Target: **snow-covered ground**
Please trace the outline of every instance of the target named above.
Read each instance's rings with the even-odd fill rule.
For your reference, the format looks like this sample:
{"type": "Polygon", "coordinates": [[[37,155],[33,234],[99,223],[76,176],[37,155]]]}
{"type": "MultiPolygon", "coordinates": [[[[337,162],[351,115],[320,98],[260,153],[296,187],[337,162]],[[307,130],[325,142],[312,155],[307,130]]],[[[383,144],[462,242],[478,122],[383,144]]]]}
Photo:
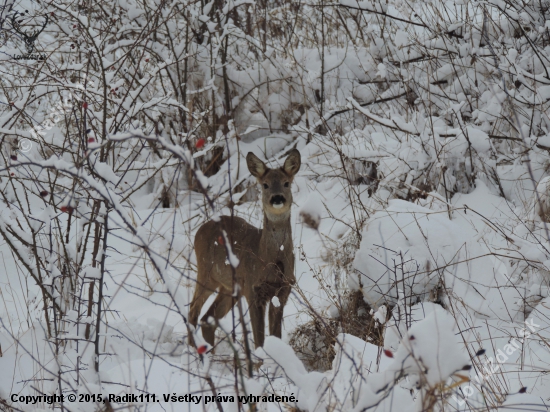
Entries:
{"type": "MultiPolygon", "coordinates": [[[[263,411],[547,411],[550,407],[550,129],[549,22],[545,2],[397,1],[283,2],[216,1],[192,3],[124,0],[77,6],[65,0],[47,3],[7,0],[0,12],[0,409],[32,411],[58,409],[70,411],[150,410],[227,411],[253,410],[252,401],[263,411]],[[187,327],[188,312],[197,277],[193,242],[199,226],[220,214],[233,214],[260,228],[263,221],[259,187],[247,168],[246,155],[251,151],[270,167],[280,167],[291,148],[300,150],[302,165],[292,184],[294,202],[291,217],[296,282],[285,308],[281,339],[267,336],[264,346],[247,353],[243,329],[254,349],[247,303],[243,300],[244,326],[236,306],[219,324],[216,350],[203,353],[201,333],[187,327]],[[35,41],[36,48],[49,54],[46,62],[13,58],[25,47],[25,37],[12,26],[20,23],[29,31],[47,16],[48,25],[35,41]],[[36,396],[64,394],[63,403],[36,396]],[[193,332],[200,350],[186,343],[193,332]],[[29,16],[12,21],[14,9],[29,16]]],[[[203,314],[216,297],[212,295],[204,305],[203,314]]]]}
{"type": "MultiPolygon", "coordinates": [[[[330,254],[354,235],[354,201],[350,201],[347,181],[340,177],[318,178],[332,160],[327,153],[320,157],[318,145],[299,143],[303,166],[293,184],[294,205],[292,218],[297,284],[285,309],[282,340],[272,337],[253,355],[254,363],[264,360],[252,379],[243,378],[239,395],[274,393],[298,398],[297,406],[306,411],[335,407],[341,410],[377,410],[422,410],[430,399],[425,388],[442,392],[454,409],[483,408],[484,402],[496,403],[503,392],[514,394],[526,386],[529,394],[510,395],[506,402],[544,405],[549,383],[545,377],[550,353],[545,343],[549,332],[548,291],[545,266],[534,263],[542,261],[547,242],[533,243],[535,230],[542,230],[536,220],[517,221],[522,211],[496,194],[480,179],[470,194],[457,194],[448,203],[434,192],[414,203],[396,199],[369,216],[362,232],[361,245],[343,277],[338,276],[330,254]],[[373,310],[384,314],[387,302],[393,307],[386,329],[383,353],[374,345],[347,334],[338,335],[332,369],[325,372],[308,372],[288,345],[289,337],[296,327],[310,320],[313,312],[328,319],[335,316],[334,303],[347,288],[346,279],[351,289],[360,288],[373,310]],[[318,231],[303,224],[299,212],[320,217],[318,231]]],[[[0,386],[4,400],[14,394],[55,393],[59,386],[58,375],[80,356],[80,382],[62,382],[88,394],[154,393],[160,401],[146,405],[147,410],[217,410],[216,402],[165,402],[161,394],[211,396],[208,376],[219,394],[236,397],[233,352],[226,342],[200,360],[195,349],[187,345],[187,330],[184,322],[194,286],[194,255],[191,244],[199,222],[204,221],[204,202],[201,196],[190,192],[178,208],[153,210],[136,208],[129,213],[133,222],[141,222],[140,238],[172,264],[164,273],[167,287],[119,218],[112,215],[103,302],[105,313],[99,338],[101,352],[99,374],[93,372],[95,346],[83,340],[84,324],[80,322],[64,331],[64,346],[55,348],[40,319],[39,287],[17,267],[5,242],[1,247],[6,276],[2,280],[2,353],[0,386]],[[176,298],[179,310],[175,310],[168,293],[176,298]]],[[[258,200],[235,206],[234,212],[261,227],[262,215],[258,200]]],[[[234,324],[238,342],[242,336],[237,312],[229,314],[219,323],[229,336],[234,324]]],[[[376,210],[375,200],[367,195],[367,184],[353,187],[370,210],[376,210]]],[[[259,145],[241,143],[241,154],[251,150],[262,156],[259,145]]],[[[93,410],[92,404],[67,404],[68,410],[93,410]]],[[[209,181],[212,192],[224,178],[223,170],[209,181]]],[[[263,410],[280,410],[280,402],[264,402],[263,410]]],[[[222,402],[223,410],[238,410],[238,402],[222,402]]],[[[69,311],[67,318],[77,321],[78,313],[69,311]]],[[[270,167],[280,166],[281,160],[271,159],[270,167]]],[[[241,171],[240,179],[249,179],[249,171],[241,171]]],[[[203,308],[203,314],[213,300],[212,296],[203,308]]],[[[239,352],[245,375],[243,351],[239,352]]],[[[229,159],[235,164],[239,153],[229,159]]],[[[43,404],[25,407],[34,410],[43,404]]],[[[385,323],[385,315],[376,317],[385,323]]],[[[218,340],[225,335],[218,330],[218,340]]]]}

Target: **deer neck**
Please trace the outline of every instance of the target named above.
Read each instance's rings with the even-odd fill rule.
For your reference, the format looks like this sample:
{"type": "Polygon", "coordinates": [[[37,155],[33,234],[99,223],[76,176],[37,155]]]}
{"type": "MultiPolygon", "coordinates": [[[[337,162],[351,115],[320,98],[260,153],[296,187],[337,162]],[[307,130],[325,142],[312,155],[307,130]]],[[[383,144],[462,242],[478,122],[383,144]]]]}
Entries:
{"type": "Polygon", "coordinates": [[[265,256],[262,258],[269,260],[282,259],[282,257],[292,251],[292,237],[290,215],[290,211],[286,214],[275,216],[275,219],[271,218],[270,220],[264,212],[264,223],[262,233],[260,240],[260,254],[265,256]]]}

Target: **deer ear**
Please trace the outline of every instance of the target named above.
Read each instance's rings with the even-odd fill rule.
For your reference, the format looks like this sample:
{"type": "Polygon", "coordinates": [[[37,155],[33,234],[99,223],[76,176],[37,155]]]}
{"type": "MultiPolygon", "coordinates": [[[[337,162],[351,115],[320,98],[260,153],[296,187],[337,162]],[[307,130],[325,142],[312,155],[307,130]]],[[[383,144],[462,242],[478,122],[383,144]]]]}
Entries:
{"type": "Polygon", "coordinates": [[[259,179],[265,174],[267,170],[267,166],[255,155],[251,152],[249,152],[246,157],[247,163],[248,168],[251,174],[258,179],[259,179]]]}
{"type": "Polygon", "coordinates": [[[301,157],[300,153],[297,149],[293,149],[289,154],[284,164],[283,168],[286,174],[291,177],[295,175],[299,171],[301,164],[301,157]]]}

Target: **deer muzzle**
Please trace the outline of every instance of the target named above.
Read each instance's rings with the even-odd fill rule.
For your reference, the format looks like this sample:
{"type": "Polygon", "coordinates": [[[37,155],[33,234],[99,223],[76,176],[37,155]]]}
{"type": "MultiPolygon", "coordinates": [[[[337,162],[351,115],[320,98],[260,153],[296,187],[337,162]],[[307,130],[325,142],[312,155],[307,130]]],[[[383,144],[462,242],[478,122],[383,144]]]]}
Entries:
{"type": "Polygon", "coordinates": [[[271,205],[274,207],[272,208],[278,209],[283,208],[284,205],[286,200],[284,196],[280,195],[276,195],[271,197],[271,205]]]}

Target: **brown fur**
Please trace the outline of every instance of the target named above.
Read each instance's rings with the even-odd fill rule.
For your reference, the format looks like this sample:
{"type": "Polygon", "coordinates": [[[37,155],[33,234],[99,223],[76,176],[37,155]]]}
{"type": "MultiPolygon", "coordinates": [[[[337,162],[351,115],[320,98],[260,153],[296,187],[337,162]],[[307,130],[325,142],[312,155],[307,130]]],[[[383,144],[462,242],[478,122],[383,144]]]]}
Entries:
{"type": "MultiPolygon", "coordinates": [[[[203,336],[208,343],[214,346],[215,324],[208,323],[209,316],[219,320],[229,312],[235,303],[233,296],[234,282],[238,284],[242,295],[247,299],[252,325],[255,347],[263,346],[265,333],[265,308],[269,302],[269,334],[281,337],[283,310],[295,280],[294,269],[294,259],[290,217],[292,202],[291,183],[301,164],[300,153],[295,148],[289,154],[282,168],[270,169],[250,151],[247,156],[248,169],[262,187],[262,202],[264,213],[263,229],[258,229],[239,217],[222,216],[219,222],[209,221],[199,228],[195,240],[195,248],[198,270],[196,287],[189,314],[190,323],[196,327],[201,309],[208,298],[214,291],[219,290],[216,299],[201,320],[203,336]],[[222,244],[223,230],[228,235],[233,252],[240,261],[234,273],[227,260],[226,247],[222,244]],[[275,295],[281,303],[279,307],[274,306],[270,301],[275,295]]],[[[190,334],[190,344],[194,343],[190,334]]]]}

